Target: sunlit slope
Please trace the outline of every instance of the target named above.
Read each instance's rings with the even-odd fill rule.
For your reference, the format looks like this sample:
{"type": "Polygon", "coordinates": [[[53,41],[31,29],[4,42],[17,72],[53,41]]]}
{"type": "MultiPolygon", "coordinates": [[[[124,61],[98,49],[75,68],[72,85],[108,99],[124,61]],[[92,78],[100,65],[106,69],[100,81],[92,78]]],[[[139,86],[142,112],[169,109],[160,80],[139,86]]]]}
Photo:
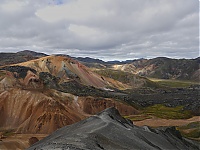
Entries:
{"type": "Polygon", "coordinates": [[[54,76],[59,78],[60,82],[65,82],[73,80],[75,80],[82,83],[86,85],[93,86],[98,88],[102,88],[110,86],[113,87],[124,89],[130,87],[125,84],[123,84],[118,81],[113,81],[112,79],[106,78],[97,74],[93,72],[87,67],[77,61],[72,59],[72,58],[60,56],[46,56],[48,57],[43,57],[39,59],[34,60],[22,63],[16,65],[22,66],[26,66],[36,70],[37,73],[42,72],[47,72],[54,76]]]}

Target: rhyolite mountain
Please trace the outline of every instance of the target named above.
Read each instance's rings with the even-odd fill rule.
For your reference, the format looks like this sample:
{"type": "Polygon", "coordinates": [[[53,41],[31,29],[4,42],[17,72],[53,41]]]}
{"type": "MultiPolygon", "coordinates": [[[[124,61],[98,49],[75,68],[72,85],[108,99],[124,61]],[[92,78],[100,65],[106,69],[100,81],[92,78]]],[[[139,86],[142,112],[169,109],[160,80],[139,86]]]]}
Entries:
{"type": "MultiPolygon", "coordinates": [[[[8,104],[13,104],[12,108],[15,103],[10,103],[11,99],[19,100],[23,98],[23,96],[11,96],[20,93],[31,96],[26,99],[32,99],[31,97],[38,94],[48,99],[52,97],[53,90],[60,92],[58,99],[63,99],[61,93],[70,93],[73,100],[78,102],[83,101],[78,106],[89,114],[97,112],[104,109],[109,106],[113,106],[119,101],[135,107],[147,107],[156,104],[163,104],[170,107],[183,106],[183,110],[188,110],[196,115],[200,114],[200,102],[198,99],[199,95],[198,88],[178,89],[150,89],[156,87],[157,85],[144,78],[122,71],[118,74],[117,70],[110,70],[107,74],[99,75],[78,61],[69,57],[62,55],[49,56],[41,57],[44,55],[29,51],[24,51],[19,53],[31,54],[39,58],[29,61],[12,65],[2,66],[0,70],[0,84],[2,97],[0,110],[4,117],[2,118],[9,118],[5,112],[12,107],[8,104]],[[138,88],[129,92],[125,90],[130,88],[138,88]],[[91,105],[87,104],[90,100],[91,105]],[[143,89],[142,87],[147,87],[147,89],[143,89]],[[96,105],[100,105],[100,108],[96,105]],[[19,91],[23,90],[23,92],[19,91]]],[[[31,101],[35,103],[27,107],[28,114],[22,121],[22,122],[31,116],[33,109],[32,105],[36,106],[35,101],[31,101]]],[[[83,117],[81,114],[76,120],[70,119],[67,124],[75,122],[83,117]]],[[[139,66],[146,61],[142,58],[137,65],[139,66]]],[[[18,121],[14,128],[18,127],[22,123],[18,121]]],[[[58,103],[55,96],[53,97],[53,102],[58,103]]],[[[10,122],[4,122],[3,128],[10,122]]],[[[64,98],[68,100],[72,98],[64,98]]],[[[26,104],[26,100],[22,101],[26,104]]],[[[36,131],[39,132],[40,128],[36,131]]],[[[21,105],[26,105],[22,103],[21,105]]]]}
{"type": "Polygon", "coordinates": [[[31,146],[28,150],[47,150],[49,149],[54,150],[58,149],[81,150],[135,150],[133,149],[140,150],[173,150],[177,149],[186,150],[186,149],[197,150],[199,149],[198,145],[190,141],[185,139],[181,136],[180,132],[175,129],[175,127],[162,128],[158,129],[153,129],[146,126],[140,127],[133,125],[131,121],[124,118],[120,116],[119,112],[114,108],[109,108],[97,114],[79,122],[72,125],[66,126],[54,132],[45,138],[31,146]]]}
{"type": "MultiPolygon", "coordinates": [[[[161,88],[155,83],[141,76],[134,72],[135,66],[140,67],[149,61],[142,59],[135,61],[128,61],[126,64],[114,62],[110,64],[104,63],[103,65],[99,59],[93,64],[90,58],[80,60],[90,60],[89,67],[92,63],[92,68],[88,67],[78,60],[66,55],[56,55],[48,56],[45,54],[26,50],[18,53],[1,53],[0,68],[0,132],[10,132],[22,134],[48,134],[60,128],[80,121],[109,107],[116,107],[123,116],[136,115],[140,115],[147,107],[160,104],[173,108],[181,106],[180,113],[188,112],[187,118],[200,114],[199,88],[198,85],[186,88],[161,88]],[[94,68],[98,65],[98,69],[94,68]],[[103,71],[102,73],[97,71],[103,71]]],[[[95,124],[93,121],[89,123],[95,124]]]]}
{"type": "Polygon", "coordinates": [[[77,61],[68,57],[58,56],[47,56],[17,64],[2,66],[0,70],[0,130],[13,130],[18,133],[50,133],[55,130],[66,125],[74,123],[81,120],[89,115],[94,114],[108,107],[114,106],[118,108],[122,114],[127,115],[134,114],[138,114],[138,110],[123,101],[115,100],[108,88],[128,88],[128,85],[119,82],[99,75],[93,72],[88,68],[77,61]]]}
{"type": "MultiPolygon", "coordinates": [[[[73,57],[66,55],[60,55],[62,56],[66,56],[74,59],[79,61],[83,64],[89,67],[101,69],[109,68],[110,69],[119,70],[129,72],[138,75],[142,76],[149,77],[164,79],[174,79],[183,80],[200,81],[199,77],[200,71],[199,67],[200,63],[200,58],[198,57],[194,59],[174,59],[163,57],[159,57],[151,59],[140,59],[121,61],[108,61],[106,62],[99,59],[95,59],[87,57],[73,57]]],[[[28,50],[24,50],[16,53],[0,53],[0,66],[3,65],[13,64],[30,60],[36,59],[42,57],[47,56],[47,54],[41,53],[36,52],[28,50]]]]}
{"type": "Polygon", "coordinates": [[[89,59],[80,59],[80,61],[83,61],[85,65],[91,67],[101,69],[110,69],[119,70],[132,73],[138,75],[146,77],[149,77],[163,79],[172,79],[185,80],[196,81],[200,81],[199,75],[200,73],[200,69],[199,67],[200,63],[200,59],[199,57],[195,59],[174,59],[163,57],[157,57],[159,58],[147,59],[130,60],[119,62],[121,61],[114,61],[102,62],[102,64],[99,60],[97,63],[96,59],[87,61],[89,59]]]}

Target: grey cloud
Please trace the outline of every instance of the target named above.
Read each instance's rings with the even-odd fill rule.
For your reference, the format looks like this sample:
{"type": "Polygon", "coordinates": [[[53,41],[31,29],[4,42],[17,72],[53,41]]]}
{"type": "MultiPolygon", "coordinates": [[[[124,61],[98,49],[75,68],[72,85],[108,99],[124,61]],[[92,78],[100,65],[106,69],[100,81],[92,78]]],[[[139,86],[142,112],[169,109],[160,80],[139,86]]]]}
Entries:
{"type": "MultiPolygon", "coordinates": [[[[46,0],[42,1],[38,0],[27,0],[22,8],[13,12],[8,12],[0,9],[0,51],[17,51],[25,49],[28,49],[45,52],[50,54],[57,53],[62,53],[77,56],[100,58],[106,60],[126,59],[141,58],[141,57],[146,58],[159,56],[176,57],[181,57],[193,58],[198,56],[199,42],[199,1],[195,0],[174,0],[140,0],[125,0],[127,1],[115,0],[99,1],[98,5],[93,4],[97,11],[90,12],[88,16],[79,19],[76,15],[76,18],[70,17],[64,15],[63,19],[53,22],[48,22],[38,15],[38,11],[43,9],[48,6],[53,8],[54,3],[50,0],[46,0]],[[69,30],[73,25],[75,31],[69,30]],[[81,31],[88,28],[88,31],[81,31]]],[[[74,1],[68,0],[63,0],[63,4],[54,7],[61,7],[81,2],[79,0],[74,1]]],[[[5,0],[0,5],[11,1],[5,0]]],[[[85,9],[89,7],[90,3],[87,3],[85,9]]],[[[85,1],[90,2],[90,0],[85,1]]],[[[93,10],[94,8],[89,9],[93,10]]]]}

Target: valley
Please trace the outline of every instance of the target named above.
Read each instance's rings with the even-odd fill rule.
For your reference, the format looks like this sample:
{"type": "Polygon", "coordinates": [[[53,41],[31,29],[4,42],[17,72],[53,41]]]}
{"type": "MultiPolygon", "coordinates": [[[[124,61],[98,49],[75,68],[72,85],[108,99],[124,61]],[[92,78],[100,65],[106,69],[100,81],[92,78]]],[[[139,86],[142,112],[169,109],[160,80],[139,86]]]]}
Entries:
{"type": "MultiPolygon", "coordinates": [[[[18,148],[23,149],[27,148],[40,139],[45,144],[47,135],[54,137],[54,130],[59,136],[61,127],[74,129],[76,125],[80,128],[80,139],[74,135],[66,128],[66,132],[69,132],[73,138],[81,141],[80,145],[88,144],[83,140],[81,128],[87,128],[86,134],[90,133],[89,129],[94,123],[94,127],[91,131],[98,141],[94,141],[88,138],[91,143],[100,141],[102,145],[106,148],[105,139],[99,135],[99,131],[105,132],[104,136],[113,140],[111,135],[106,135],[109,125],[117,129],[120,126],[114,121],[121,120],[124,127],[133,122],[135,126],[130,128],[131,132],[136,132],[133,128],[137,128],[138,135],[148,137],[151,132],[158,132],[164,137],[158,127],[164,127],[175,126],[172,131],[170,127],[170,132],[176,133],[179,138],[178,130],[186,138],[191,140],[199,141],[200,104],[199,97],[199,91],[200,87],[199,82],[199,58],[192,60],[179,60],[164,58],[157,58],[149,60],[137,60],[122,62],[106,62],[90,58],[74,58],[64,55],[48,55],[31,51],[24,51],[11,54],[17,58],[11,61],[9,54],[3,54],[0,63],[0,138],[0,149],[14,149],[18,148]],[[149,126],[153,129],[144,129],[150,132],[139,135],[143,131],[142,126],[149,126]],[[101,111],[107,115],[98,115],[101,111]],[[114,118],[107,119],[110,114],[114,118]],[[84,119],[88,123],[84,127],[84,119]],[[184,67],[186,63],[190,67],[184,67]],[[118,114],[118,110],[122,117],[118,114]],[[113,107],[111,110],[107,109],[113,107]]],[[[179,147],[184,147],[184,143],[181,138],[179,147]]],[[[70,147],[75,149],[73,146],[74,141],[71,141],[70,147]]],[[[94,147],[102,148],[98,144],[94,144],[94,147]]],[[[116,147],[116,141],[110,145],[116,147]]],[[[77,148],[83,147],[75,144],[77,148]]],[[[123,132],[123,127],[118,129],[123,132]]],[[[61,141],[61,148],[63,144],[61,141]]]]}

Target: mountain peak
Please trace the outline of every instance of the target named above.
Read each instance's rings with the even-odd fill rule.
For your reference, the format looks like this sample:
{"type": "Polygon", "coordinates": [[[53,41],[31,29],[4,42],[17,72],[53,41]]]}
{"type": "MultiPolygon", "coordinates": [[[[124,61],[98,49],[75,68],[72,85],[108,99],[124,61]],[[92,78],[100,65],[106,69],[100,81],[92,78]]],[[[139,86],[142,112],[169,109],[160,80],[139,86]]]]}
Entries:
{"type": "Polygon", "coordinates": [[[112,119],[114,121],[116,121],[123,125],[127,124],[131,126],[133,126],[133,124],[131,120],[123,118],[120,114],[118,110],[114,107],[109,107],[111,108],[108,108],[97,114],[98,116],[103,117],[108,117],[112,119]]]}

